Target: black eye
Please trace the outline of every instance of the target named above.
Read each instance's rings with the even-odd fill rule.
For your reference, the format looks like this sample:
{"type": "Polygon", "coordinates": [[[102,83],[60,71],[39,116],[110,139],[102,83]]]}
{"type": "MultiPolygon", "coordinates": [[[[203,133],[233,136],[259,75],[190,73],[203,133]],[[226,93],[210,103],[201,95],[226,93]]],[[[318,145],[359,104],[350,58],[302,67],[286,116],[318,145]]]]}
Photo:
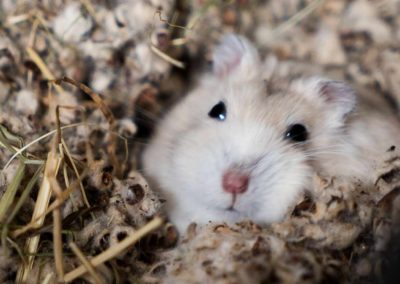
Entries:
{"type": "Polygon", "coordinates": [[[211,118],[213,118],[217,119],[221,121],[224,121],[226,118],[226,108],[225,104],[221,101],[212,108],[208,114],[211,118]]]}
{"type": "Polygon", "coordinates": [[[308,133],[306,128],[304,125],[300,124],[295,124],[290,126],[289,126],[287,131],[286,132],[284,137],[285,139],[289,139],[296,142],[301,142],[306,141],[308,137],[308,133]]]}

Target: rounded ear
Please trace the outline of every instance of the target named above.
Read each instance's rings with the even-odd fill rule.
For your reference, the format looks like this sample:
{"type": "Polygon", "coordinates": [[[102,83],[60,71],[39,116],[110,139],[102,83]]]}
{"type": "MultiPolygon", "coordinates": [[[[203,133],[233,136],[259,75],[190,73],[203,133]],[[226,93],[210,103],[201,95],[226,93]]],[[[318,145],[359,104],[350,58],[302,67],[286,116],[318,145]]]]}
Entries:
{"type": "Polygon", "coordinates": [[[355,90],[351,86],[346,83],[341,81],[325,80],[321,80],[319,83],[319,94],[326,99],[327,102],[335,105],[340,112],[343,117],[347,116],[350,113],[355,109],[357,102],[357,96],[355,90]]]}
{"type": "Polygon", "coordinates": [[[257,51],[251,43],[245,38],[241,36],[233,34],[227,34],[222,39],[220,43],[216,48],[213,54],[213,74],[222,79],[228,77],[234,77],[235,80],[244,81],[260,78],[260,59],[257,51]]]}
{"type": "Polygon", "coordinates": [[[336,114],[339,119],[343,119],[354,110],[357,104],[357,95],[355,91],[351,86],[344,82],[317,77],[314,77],[306,79],[300,79],[292,83],[292,89],[294,86],[295,91],[308,98],[310,101],[321,104],[329,110],[336,114]]]}

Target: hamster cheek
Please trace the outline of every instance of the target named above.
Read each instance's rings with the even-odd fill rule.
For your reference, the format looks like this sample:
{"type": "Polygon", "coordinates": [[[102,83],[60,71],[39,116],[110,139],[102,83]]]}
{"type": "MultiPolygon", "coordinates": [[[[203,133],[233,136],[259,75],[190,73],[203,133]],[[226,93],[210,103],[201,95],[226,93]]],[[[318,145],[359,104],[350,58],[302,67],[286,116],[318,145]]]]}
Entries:
{"type": "Polygon", "coordinates": [[[221,186],[222,164],[224,159],[223,150],[218,148],[217,144],[213,139],[218,136],[199,131],[195,133],[191,133],[190,137],[182,137],[182,139],[176,147],[175,153],[179,153],[171,157],[171,168],[173,171],[173,175],[176,182],[175,187],[181,189],[177,198],[182,199],[189,200],[203,206],[207,210],[208,208],[225,209],[229,204],[230,200],[230,196],[223,192],[221,186]]]}
{"type": "Polygon", "coordinates": [[[291,153],[283,154],[275,161],[273,167],[269,166],[273,174],[269,176],[260,176],[258,183],[261,185],[265,185],[257,190],[257,204],[253,219],[257,222],[262,223],[270,223],[280,221],[286,216],[302,196],[305,190],[311,186],[313,170],[308,164],[303,154],[299,152],[300,153],[291,153]]]}

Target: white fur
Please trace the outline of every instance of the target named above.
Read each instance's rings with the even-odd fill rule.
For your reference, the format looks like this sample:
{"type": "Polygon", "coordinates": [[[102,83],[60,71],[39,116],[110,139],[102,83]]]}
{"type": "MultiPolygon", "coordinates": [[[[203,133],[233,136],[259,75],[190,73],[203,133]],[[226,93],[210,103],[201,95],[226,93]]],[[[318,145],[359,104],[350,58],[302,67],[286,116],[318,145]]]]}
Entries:
{"type": "MultiPolygon", "coordinates": [[[[247,40],[232,35],[224,39],[214,54],[215,67],[214,74],[206,76],[195,90],[180,102],[165,118],[144,154],[143,162],[146,175],[167,201],[166,209],[172,221],[182,232],[191,221],[202,224],[212,221],[233,222],[249,218],[258,223],[269,223],[281,220],[295,204],[306,188],[310,188],[312,175],[317,172],[334,175],[363,178],[369,175],[368,159],[363,156],[363,152],[378,146],[377,140],[365,143],[374,132],[362,133],[363,139],[356,138],[360,132],[360,117],[348,118],[349,114],[355,107],[355,94],[346,84],[334,82],[327,95],[320,91],[324,84],[333,82],[318,78],[301,79],[293,82],[281,93],[267,95],[263,81],[257,53],[247,40]],[[221,182],[224,171],[233,166],[238,167],[251,173],[248,191],[238,196],[234,211],[225,210],[231,205],[232,196],[222,190],[221,182]],[[309,131],[310,138],[304,143],[296,144],[283,138],[288,126],[296,123],[304,124],[309,131]],[[226,104],[227,116],[225,122],[209,118],[208,111],[221,100],[226,104]]],[[[392,141],[386,140],[388,148],[392,141]]]]}

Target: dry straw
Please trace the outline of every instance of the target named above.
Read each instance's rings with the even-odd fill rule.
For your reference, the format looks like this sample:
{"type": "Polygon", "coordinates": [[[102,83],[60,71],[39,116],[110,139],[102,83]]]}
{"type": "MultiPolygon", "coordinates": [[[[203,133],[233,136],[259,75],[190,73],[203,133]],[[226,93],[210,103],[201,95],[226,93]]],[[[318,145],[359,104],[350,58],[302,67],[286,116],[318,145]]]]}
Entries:
{"type": "MultiPolygon", "coordinates": [[[[156,217],[151,221],[137,231],[129,235],[123,240],[94,257],[89,261],[92,267],[96,267],[105,262],[110,260],[129,248],[131,246],[146,235],[160,227],[163,223],[162,218],[156,217]]],[[[88,270],[86,266],[83,263],[81,266],[70,272],[65,275],[64,280],[66,282],[70,282],[86,273],[88,270]]]]}
{"type": "MultiPolygon", "coordinates": [[[[48,153],[48,155],[44,172],[44,177],[41,184],[32,217],[33,224],[33,228],[39,228],[43,225],[44,221],[44,214],[47,210],[51,195],[51,188],[49,178],[53,175],[57,173],[61,162],[59,154],[58,156],[54,148],[48,153]]],[[[34,257],[37,251],[40,239],[40,235],[36,235],[27,239],[25,252],[30,255],[28,257],[28,262],[26,265],[22,265],[18,272],[17,279],[17,283],[25,283],[30,271],[33,267],[34,257]]]]}

